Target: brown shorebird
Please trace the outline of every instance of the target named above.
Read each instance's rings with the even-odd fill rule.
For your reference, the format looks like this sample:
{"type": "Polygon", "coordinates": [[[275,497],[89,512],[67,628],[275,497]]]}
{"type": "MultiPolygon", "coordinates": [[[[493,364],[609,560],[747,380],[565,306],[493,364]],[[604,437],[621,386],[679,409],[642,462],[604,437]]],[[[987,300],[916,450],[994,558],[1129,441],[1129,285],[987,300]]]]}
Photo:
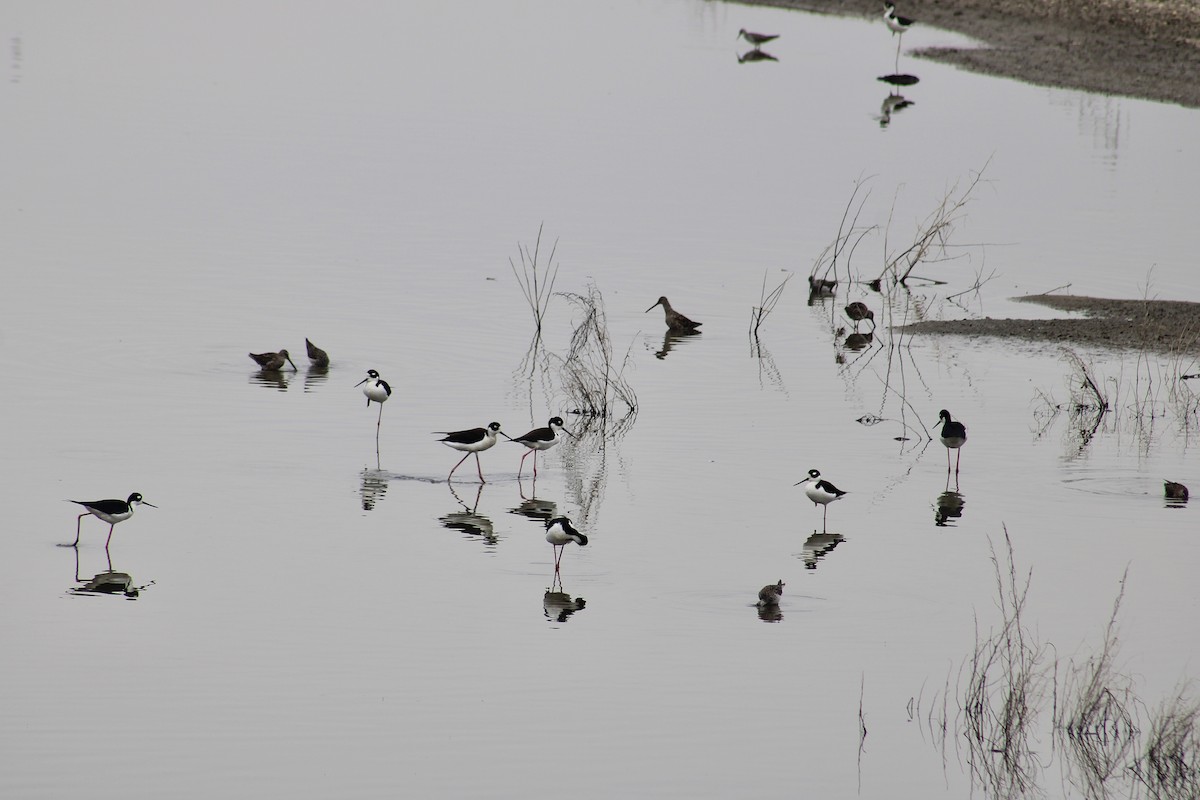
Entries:
{"type": "Polygon", "coordinates": [[[965,427],[961,422],[953,421],[949,412],[944,409],[939,412],[939,421],[935,426],[941,424],[940,440],[947,449],[947,460],[948,474],[950,470],[950,460],[949,453],[950,449],[959,450],[954,469],[956,475],[961,457],[961,448],[967,440],[967,432],[965,427]]]}
{"type": "Polygon", "coordinates": [[[769,42],[778,38],[778,35],[768,35],[746,31],[744,28],[739,30],[738,38],[743,38],[756,49],[769,42]]]}
{"type": "Polygon", "coordinates": [[[761,608],[764,607],[774,607],[779,605],[780,599],[785,585],[783,581],[779,580],[777,584],[768,585],[763,587],[758,594],[758,600],[756,605],[761,608]]]}
{"type": "Polygon", "coordinates": [[[330,362],[328,353],[315,345],[311,341],[306,338],[306,344],[307,354],[313,367],[324,368],[328,367],[330,362]]]}
{"type": "Polygon", "coordinates": [[[275,353],[270,352],[258,354],[250,353],[249,356],[258,364],[262,371],[266,372],[277,371],[281,370],[285,362],[290,363],[295,371],[297,369],[295,365],[291,360],[287,350],[285,349],[275,353]]]}
{"type": "Polygon", "coordinates": [[[847,317],[855,323],[856,331],[858,327],[858,323],[865,319],[870,321],[873,329],[875,324],[873,311],[864,303],[856,301],[851,303],[844,308],[847,317]]]}
{"type": "Polygon", "coordinates": [[[1164,480],[1164,489],[1166,500],[1186,501],[1189,497],[1189,493],[1188,489],[1184,484],[1167,480],[1164,480]]]}
{"type": "Polygon", "coordinates": [[[643,313],[647,313],[655,307],[661,305],[664,310],[666,323],[669,331],[677,333],[694,333],[703,323],[695,322],[672,308],[667,298],[663,295],[649,308],[643,313]]]}
{"type": "Polygon", "coordinates": [[[152,507],[157,507],[143,500],[142,495],[134,492],[126,500],[112,499],[93,501],[69,501],[82,506],[87,510],[77,518],[77,535],[75,541],[69,545],[61,546],[77,547],[80,536],[80,529],[82,518],[91,514],[110,524],[110,530],[106,544],[106,549],[111,541],[111,537],[116,524],[132,517],[136,506],[142,504],[152,507]]]}

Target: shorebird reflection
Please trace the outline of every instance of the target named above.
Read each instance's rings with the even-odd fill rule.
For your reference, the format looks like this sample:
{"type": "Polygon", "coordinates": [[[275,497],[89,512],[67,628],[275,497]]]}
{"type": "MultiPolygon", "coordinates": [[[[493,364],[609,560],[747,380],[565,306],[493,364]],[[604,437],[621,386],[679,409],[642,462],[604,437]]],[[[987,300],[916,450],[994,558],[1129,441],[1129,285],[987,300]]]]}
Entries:
{"type": "Polygon", "coordinates": [[[291,380],[293,373],[280,371],[267,371],[264,370],[250,374],[249,382],[267,388],[282,392],[287,390],[291,380]]]}
{"type": "Polygon", "coordinates": [[[75,582],[84,585],[71,587],[67,590],[74,595],[121,595],[129,599],[136,599],[142,590],[154,584],[154,580],[141,586],[135,586],[132,578],[128,573],[115,571],[112,567],[111,555],[108,556],[108,569],[98,573],[92,578],[86,581],[79,576],[79,551],[75,549],[75,571],[74,576],[75,582]]]}
{"type": "Polygon", "coordinates": [[[884,100],[881,105],[880,114],[877,119],[881,128],[885,128],[890,124],[892,115],[914,104],[914,101],[909,100],[899,93],[891,92],[884,100]]]}
{"type": "Polygon", "coordinates": [[[371,511],[383,499],[388,487],[389,479],[389,474],[378,467],[378,452],[377,455],[377,468],[364,468],[360,475],[360,493],[363,511],[371,511]]]}
{"type": "MultiPolygon", "coordinates": [[[[537,498],[535,491],[528,497],[525,496],[522,483],[518,481],[521,498],[520,505],[510,509],[510,513],[520,515],[535,521],[544,526],[544,523],[557,516],[557,501],[537,498]]],[[[536,482],[532,485],[536,487],[536,482]]]]}
{"type": "Polygon", "coordinates": [[[563,589],[561,582],[556,573],[555,583],[545,590],[543,597],[543,611],[546,618],[551,622],[564,623],[575,613],[584,609],[587,601],[581,597],[573,597],[563,589]]]}
{"type": "Polygon", "coordinates": [[[823,559],[833,550],[846,539],[839,533],[815,532],[806,539],[803,545],[800,556],[807,569],[815,570],[819,562],[823,559]]]}
{"type": "Polygon", "coordinates": [[[765,51],[755,48],[743,54],[738,54],[737,59],[738,63],[751,63],[768,61],[777,63],[778,59],[765,51]]]}
{"type": "Polygon", "coordinates": [[[661,349],[655,353],[655,357],[660,360],[664,359],[669,354],[676,344],[689,337],[698,335],[701,332],[697,330],[684,331],[680,330],[669,330],[664,334],[661,349]]]}
{"type": "Polygon", "coordinates": [[[467,505],[456,492],[453,484],[447,483],[450,493],[458,503],[462,506],[462,510],[448,513],[439,518],[439,522],[448,529],[460,531],[469,536],[476,536],[481,537],[487,545],[495,545],[498,540],[495,534],[492,521],[486,516],[477,512],[477,508],[484,488],[483,484],[478,485],[473,505],[467,505]]]}
{"type": "Polygon", "coordinates": [[[935,502],[935,526],[940,527],[955,527],[958,520],[962,517],[965,500],[965,496],[956,490],[947,490],[940,494],[935,502]]]}

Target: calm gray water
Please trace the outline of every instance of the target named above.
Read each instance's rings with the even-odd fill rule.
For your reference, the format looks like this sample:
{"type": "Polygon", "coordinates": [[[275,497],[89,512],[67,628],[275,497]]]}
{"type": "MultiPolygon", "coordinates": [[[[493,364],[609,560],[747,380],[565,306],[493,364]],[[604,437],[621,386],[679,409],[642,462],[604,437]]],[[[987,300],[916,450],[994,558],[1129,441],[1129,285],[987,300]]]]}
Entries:
{"type": "MultiPolygon", "coordinates": [[[[896,43],[881,23],[682,0],[672,2],[51,4],[15,2],[3,17],[0,347],[7,525],[0,543],[9,599],[0,612],[0,795],[7,797],[616,797],[964,797],[973,787],[958,746],[932,744],[905,707],[953,682],[977,635],[998,623],[990,549],[1011,534],[1019,570],[1033,571],[1026,618],[1063,661],[1085,659],[1097,645],[1127,567],[1119,662],[1148,706],[1197,673],[1196,508],[1164,508],[1161,478],[1199,484],[1194,420],[1164,387],[1183,362],[1083,351],[1120,406],[1082,449],[1075,421],[1041,413],[1078,385],[1054,346],[932,338],[847,353],[833,334],[847,299],[867,299],[881,319],[1049,314],[1006,298],[1069,284],[1079,294],[1200,300],[1186,175],[1196,173],[1200,118],[1193,110],[997,81],[900,56],[914,104],[879,125],[896,43]],[[448,487],[444,477],[459,457],[429,433],[500,422],[514,436],[570,410],[552,370],[528,377],[522,367],[534,328],[509,265],[544,225],[542,258],[557,240],[558,291],[602,291],[612,344],[639,401],[637,418],[617,442],[584,434],[540,458],[538,482],[516,476],[521,447],[504,442],[482,455],[486,486],[466,462],[448,487]],[[948,284],[880,298],[857,286],[807,306],[804,279],[836,231],[857,180],[867,191],[851,273],[871,279],[949,190],[988,166],[954,233],[956,257],[918,270],[948,284]],[[86,518],[76,564],[72,500],[122,497],[137,490],[154,505],[118,526],[106,556],[104,523],[86,518]],[[568,514],[592,541],[564,554],[560,590],[587,605],[565,616],[538,513],[568,514]],[[955,498],[940,443],[918,439],[944,406],[970,427],[955,498]],[[705,328],[664,355],[662,313],[642,311],[662,293],[705,328]],[[814,466],[850,494],[829,508],[828,538],[797,482],[814,466]],[[110,567],[147,586],[136,600],[68,591],[110,567]],[[761,290],[795,274],[753,350],[745,331],[761,290]],[[778,33],[773,62],[738,64],[740,28],[778,33]],[[376,450],[376,411],[354,386],[373,367],[392,383],[376,450]],[[289,348],[301,371],[260,377],[245,353],[289,348]],[[780,619],[765,625],[752,605],[759,586],[786,580],[780,619]],[[307,371],[306,335],[333,355],[328,375],[307,371]],[[1151,419],[1133,408],[1149,387],[1151,419]],[[979,292],[945,300],[995,272],[979,292]],[[870,731],[860,752],[859,707],[870,731]]],[[[558,296],[546,316],[547,349],[562,354],[578,314],[558,296]]],[[[949,42],[949,34],[915,28],[904,47],[949,42]]],[[[1080,794],[1051,767],[1044,781],[1050,793],[1080,794]]]]}

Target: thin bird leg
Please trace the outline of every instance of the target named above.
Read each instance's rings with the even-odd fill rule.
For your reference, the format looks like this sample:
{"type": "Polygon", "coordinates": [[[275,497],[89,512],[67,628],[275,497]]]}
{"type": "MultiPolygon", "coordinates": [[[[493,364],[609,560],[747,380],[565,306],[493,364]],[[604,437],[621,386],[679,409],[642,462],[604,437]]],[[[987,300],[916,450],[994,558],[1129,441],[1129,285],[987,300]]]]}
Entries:
{"type": "MultiPolygon", "coordinates": [[[[518,475],[518,479],[520,478],[521,472],[523,468],[523,461],[532,453],[537,452],[533,450],[527,450],[525,454],[522,457],[520,461],[518,475]]],[[[536,455],[535,457],[535,465],[536,463],[536,455]]],[[[536,470],[535,472],[535,478],[536,476],[536,470]]]]}
{"type": "Polygon", "coordinates": [[[478,473],[481,483],[486,483],[483,475],[482,475],[480,459],[476,451],[475,456],[477,464],[477,469],[478,473]]]}
{"type": "Polygon", "coordinates": [[[533,469],[533,474],[536,479],[537,473],[537,450],[532,451],[534,456],[533,469]]]}
{"type": "Polygon", "coordinates": [[[76,540],[69,546],[76,547],[78,543],[80,538],[80,534],[81,522],[84,517],[89,515],[90,512],[86,512],[80,515],[77,519],[77,533],[76,540]]]}
{"type": "Polygon", "coordinates": [[[447,480],[448,480],[448,484],[456,469],[472,454],[468,453],[455,465],[455,467],[451,470],[447,480]]]}
{"type": "Polygon", "coordinates": [[[107,539],[106,540],[106,552],[107,552],[109,545],[111,541],[111,537],[115,528],[115,523],[110,525],[110,531],[107,539]]]}
{"type": "Polygon", "coordinates": [[[961,448],[959,448],[956,460],[955,469],[955,475],[957,476],[959,471],[959,467],[961,460],[961,448]]]}

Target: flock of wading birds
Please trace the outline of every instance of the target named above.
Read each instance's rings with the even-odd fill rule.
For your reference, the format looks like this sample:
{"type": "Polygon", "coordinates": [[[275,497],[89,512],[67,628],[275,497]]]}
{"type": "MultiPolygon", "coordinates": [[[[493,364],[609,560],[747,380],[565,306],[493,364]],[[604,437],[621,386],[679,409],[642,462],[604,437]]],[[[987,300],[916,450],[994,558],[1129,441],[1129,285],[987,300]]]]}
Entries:
{"type": "MultiPolygon", "coordinates": [[[[443,437],[437,441],[465,454],[450,471],[447,481],[451,480],[458,467],[474,453],[480,482],[485,482],[478,454],[494,446],[500,435],[527,448],[519,463],[518,480],[527,456],[534,455],[533,472],[537,475],[537,453],[552,448],[560,439],[559,434],[574,435],[565,428],[561,416],[550,417],[546,427],[537,428],[515,438],[502,432],[500,422],[491,422],[488,426],[449,432],[436,432],[443,437]]],[[[78,547],[82,519],[90,514],[109,524],[110,528],[105,547],[109,546],[115,525],[132,517],[138,505],[156,506],[144,500],[140,493],[134,492],[126,500],[70,501],[86,509],[78,516],[76,538],[68,547],[78,547]]],[[[559,570],[563,551],[568,544],[587,545],[588,537],[573,527],[569,518],[560,515],[545,522],[546,540],[553,546],[555,571],[559,570]]],[[[823,522],[827,521],[828,505],[848,494],[822,478],[819,470],[809,469],[807,479],[794,485],[804,485],[805,494],[816,505],[823,506],[823,522]]],[[[960,422],[952,420],[949,411],[943,410],[939,412],[940,439],[947,449],[947,469],[950,470],[950,450],[959,450],[954,470],[957,475],[962,446],[967,440],[966,427],[960,422]]],[[[378,404],[377,435],[381,422],[383,405],[392,394],[392,387],[375,369],[369,369],[365,378],[355,386],[361,386],[369,408],[372,402],[378,404]]],[[[701,325],[675,310],[663,295],[647,311],[662,306],[668,331],[675,334],[688,335],[698,333],[701,325]]],[[[298,369],[286,350],[248,355],[263,372],[277,372],[289,363],[294,371],[298,369]]],[[[761,588],[758,598],[759,607],[777,607],[785,584],[781,581],[761,588]]],[[[846,315],[856,326],[865,319],[874,324],[874,314],[863,302],[854,302],[844,308],[846,315]]],[[[331,363],[327,353],[306,338],[307,353],[313,368],[324,369],[331,363]]]]}

